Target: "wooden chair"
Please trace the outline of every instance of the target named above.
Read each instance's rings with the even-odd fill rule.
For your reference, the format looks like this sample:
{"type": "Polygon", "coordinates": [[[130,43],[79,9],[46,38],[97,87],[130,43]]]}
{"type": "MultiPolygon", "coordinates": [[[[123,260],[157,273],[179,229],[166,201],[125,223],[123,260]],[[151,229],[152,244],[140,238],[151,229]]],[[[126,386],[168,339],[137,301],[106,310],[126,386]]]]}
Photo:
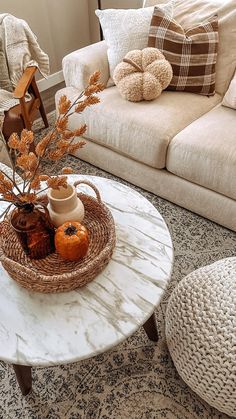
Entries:
{"type": "Polygon", "coordinates": [[[4,136],[7,141],[12,133],[16,132],[20,135],[21,131],[25,128],[31,130],[33,122],[36,117],[38,111],[39,111],[43,120],[45,127],[48,127],[48,123],[46,114],[40,94],[35,79],[35,74],[38,68],[34,66],[26,68],[13,93],[15,98],[19,99],[19,105],[14,106],[9,110],[5,112],[4,122],[2,131],[4,136]],[[31,94],[32,98],[30,101],[26,101],[25,98],[27,91],[31,94]]]}

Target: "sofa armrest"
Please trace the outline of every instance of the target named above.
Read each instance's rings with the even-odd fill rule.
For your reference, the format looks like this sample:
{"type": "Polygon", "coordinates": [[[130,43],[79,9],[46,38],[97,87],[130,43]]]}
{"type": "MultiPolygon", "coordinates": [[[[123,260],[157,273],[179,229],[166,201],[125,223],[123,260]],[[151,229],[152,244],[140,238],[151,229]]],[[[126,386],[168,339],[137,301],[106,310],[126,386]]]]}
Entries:
{"type": "Polygon", "coordinates": [[[93,44],[73,52],[64,57],[62,63],[63,72],[65,80],[66,86],[74,87],[81,91],[87,86],[90,75],[96,70],[100,70],[101,74],[101,82],[106,85],[108,81],[109,77],[109,68],[107,56],[107,46],[104,40],[94,44],[93,44]]]}

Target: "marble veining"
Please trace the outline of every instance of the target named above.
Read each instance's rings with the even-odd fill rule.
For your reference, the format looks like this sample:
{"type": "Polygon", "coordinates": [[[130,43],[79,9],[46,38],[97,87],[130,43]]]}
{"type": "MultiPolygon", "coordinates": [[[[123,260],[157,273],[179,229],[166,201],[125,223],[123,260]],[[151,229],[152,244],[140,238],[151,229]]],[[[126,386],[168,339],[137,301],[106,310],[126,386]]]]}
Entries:
{"type": "MultiPolygon", "coordinates": [[[[66,293],[58,294],[43,294],[30,292],[22,288],[10,278],[0,264],[0,359],[7,362],[36,366],[45,366],[68,363],[91,357],[116,345],[137,330],[153,312],[155,308],[159,303],[170,277],[173,263],[173,254],[172,243],[168,229],[162,217],[150,202],[136,191],[115,181],[93,176],[83,177],[90,180],[99,188],[102,199],[111,210],[115,220],[117,237],[117,243],[111,261],[100,275],[93,281],[81,289],[66,293]]],[[[87,193],[93,194],[92,189],[82,184],[79,188],[87,193]]],[[[84,176],[71,175],[71,183],[84,176]]]]}

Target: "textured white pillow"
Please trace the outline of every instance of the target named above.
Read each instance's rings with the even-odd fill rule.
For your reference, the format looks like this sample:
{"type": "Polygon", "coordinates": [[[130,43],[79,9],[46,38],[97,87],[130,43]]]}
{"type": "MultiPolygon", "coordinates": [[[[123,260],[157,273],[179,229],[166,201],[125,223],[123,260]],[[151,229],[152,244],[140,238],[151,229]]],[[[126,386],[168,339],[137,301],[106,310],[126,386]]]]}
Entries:
{"type": "Polygon", "coordinates": [[[223,99],[222,105],[229,107],[233,109],[236,109],[236,71],[233,78],[234,79],[232,79],[228,89],[223,99]]]}
{"type": "MultiPolygon", "coordinates": [[[[95,12],[99,19],[103,32],[104,38],[107,44],[108,48],[107,52],[111,78],[112,78],[115,67],[119,64],[127,53],[135,49],[142,49],[147,47],[149,30],[151,20],[154,9],[154,7],[146,7],[148,8],[132,9],[114,9],[96,10],[95,12]]],[[[173,8],[174,0],[172,0],[165,5],[160,5],[169,17],[173,17],[173,8]]]]}

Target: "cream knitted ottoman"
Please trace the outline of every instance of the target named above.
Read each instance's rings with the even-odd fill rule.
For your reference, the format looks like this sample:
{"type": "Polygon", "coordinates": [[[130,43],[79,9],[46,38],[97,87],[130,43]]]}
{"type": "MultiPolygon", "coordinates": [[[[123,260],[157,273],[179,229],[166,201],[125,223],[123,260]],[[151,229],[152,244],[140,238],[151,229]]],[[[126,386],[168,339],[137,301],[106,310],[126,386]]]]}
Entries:
{"type": "Polygon", "coordinates": [[[174,363],[181,377],[200,397],[219,410],[234,417],[236,416],[236,257],[221,260],[211,265],[198,269],[187,276],[180,282],[171,295],[166,312],[166,337],[169,350],[174,363]]]}

